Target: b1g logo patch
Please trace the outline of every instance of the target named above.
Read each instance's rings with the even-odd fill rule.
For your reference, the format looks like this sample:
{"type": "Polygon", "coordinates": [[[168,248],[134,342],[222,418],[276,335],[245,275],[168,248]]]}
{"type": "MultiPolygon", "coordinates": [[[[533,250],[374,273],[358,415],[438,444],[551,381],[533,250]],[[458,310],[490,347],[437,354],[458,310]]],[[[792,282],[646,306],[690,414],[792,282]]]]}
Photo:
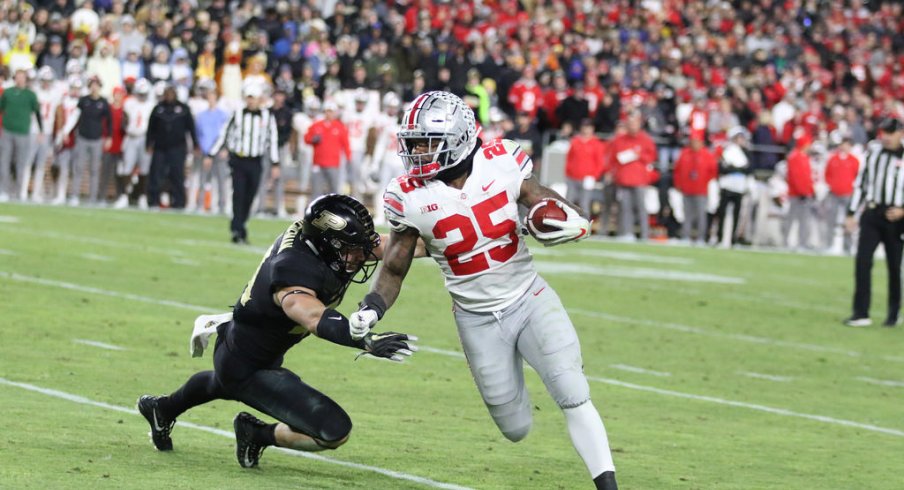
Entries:
{"type": "Polygon", "coordinates": [[[338,231],[345,229],[348,225],[347,220],[329,211],[323,211],[317,218],[312,221],[313,225],[322,230],[332,229],[338,231]]]}
{"type": "Polygon", "coordinates": [[[421,214],[426,214],[432,212],[437,211],[439,208],[438,204],[434,203],[433,204],[429,204],[425,206],[422,206],[420,209],[421,214]]]}

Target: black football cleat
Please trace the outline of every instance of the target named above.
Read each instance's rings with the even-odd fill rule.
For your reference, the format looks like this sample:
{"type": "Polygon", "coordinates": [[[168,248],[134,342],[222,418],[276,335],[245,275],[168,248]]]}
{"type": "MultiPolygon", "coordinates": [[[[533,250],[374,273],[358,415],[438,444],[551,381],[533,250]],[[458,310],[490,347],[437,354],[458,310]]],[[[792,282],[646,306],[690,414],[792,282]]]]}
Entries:
{"type": "Polygon", "coordinates": [[[173,447],[170,435],[172,429],[175,424],[176,420],[167,420],[161,413],[158,406],[159,397],[148,395],[142,395],[137,402],[137,407],[139,411],[145,418],[149,424],[151,429],[149,434],[156,449],[160,451],[171,451],[173,447]]]}
{"type": "Polygon", "coordinates": [[[241,467],[246,468],[252,468],[257,466],[264,450],[267,446],[259,444],[254,441],[254,436],[255,429],[267,426],[266,423],[246,412],[239,412],[234,419],[234,430],[236,438],[236,457],[241,467]]]}

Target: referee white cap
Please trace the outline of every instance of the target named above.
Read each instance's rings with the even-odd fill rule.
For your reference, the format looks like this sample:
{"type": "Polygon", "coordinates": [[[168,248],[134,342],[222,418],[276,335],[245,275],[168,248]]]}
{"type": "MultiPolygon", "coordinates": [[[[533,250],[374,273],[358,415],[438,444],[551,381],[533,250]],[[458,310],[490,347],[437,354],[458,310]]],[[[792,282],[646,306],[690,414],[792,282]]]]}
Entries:
{"type": "Polygon", "coordinates": [[[255,98],[263,96],[263,90],[259,83],[251,83],[247,84],[243,87],[243,93],[244,97],[255,97],[255,98]]]}

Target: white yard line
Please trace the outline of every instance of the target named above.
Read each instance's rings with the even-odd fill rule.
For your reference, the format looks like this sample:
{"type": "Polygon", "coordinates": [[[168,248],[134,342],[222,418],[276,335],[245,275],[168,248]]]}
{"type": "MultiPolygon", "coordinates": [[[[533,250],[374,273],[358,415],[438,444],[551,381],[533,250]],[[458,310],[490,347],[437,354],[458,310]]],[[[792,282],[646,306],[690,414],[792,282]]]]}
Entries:
{"type": "Polygon", "coordinates": [[[4,215],[0,215],[0,223],[11,224],[19,223],[20,221],[19,217],[14,216],[4,215]]]}
{"type": "Polygon", "coordinates": [[[19,255],[15,252],[10,250],[4,249],[0,249],[0,255],[6,255],[8,256],[19,255]]]}
{"type": "Polygon", "coordinates": [[[72,339],[73,342],[100,348],[109,350],[122,351],[127,350],[126,348],[110,344],[92,340],[84,339],[72,339]]]}
{"type": "Polygon", "coordinates": [[[651,375],[661,377],[668,377],[672,375],[671,373],[652,370],[647,369],[623,364],[612,364],[608,367],[615,369],[635,373],[651,375]]]}
{"type": "MultiPolygon", "coordinates": [[[[904,431],[898,429],[886,428],[832,417],[796,412],[790,410],[696,394],[685,393],[619,381],[614,379],[588,376],[588,380],[661,395],[690,399],[761,411],[778,415],[796,417],[832,424],[858,428],[881,433],[904,437],[904,431]]],[[[144,302],[208,313],[214,313],[216,309],[173,301],[156,299],[142,296],[67,283],[0,271],[1,278],[52,286],[144,302]]],[[[463,359],[463,354],[459,352],[419,346],[421,350],[463,359]]],[[[783,346],[773,339],[761,339],[766,341],[761,343],[783,346]]],[[[836,350],[813,345],[821,349],[806,349],[833,352],[836,350]]],[[[694,327],[680,326],[679,330],[694,329],[694,327]]],[[[797,346],[797,343],[786,343],[790,346],[797,346]]],[[[720,333],[716,336],[732,336],[720,333]]],[[[861,353],[854,353],[856,357],[860,357],[861,353]]]]}
{"type": "Polygon", "coordinates": [[[793,380],[792,377],[776,375],[772,375],[760,373],[745,371],[739,371],[737,374],[756,379],[759,379],[777,382],[789,382],[793,380]]]}
{"type": "MultiPolygon", "coordinates": [[[[734,340],[751,343],[776,346],[816,352],[833,353],[855,358],[866,357],[863,353],[842,348],[799,342],[787,341],[768,337],[728,333],[711,330],[705,328],[674,323],[626,317],[577,308],[567,308],[570,313],[598,318],[606,320],[686,333],[734,340]]],[[[904,362],[904,358],[892,356],[876,356],[884,360],[894,362],[904,362]]]]}
{"type": "MultiPolygon", "coordinates": [[[[335,459],[315,454],[302,452],[281,448],[274,448],[279,451],[289,455],[337,465],[354,469],[378,473],[393,478],[412,482],[435,488],[457,490],[467,490],[468,487],[447,483],[439,482],[431,479],[379,467],[335,459]]],[[[92,400],[84,397],[57,390],[45,388],[26,383],[11,381],[0,377],[0,384],[19,388],[57,398],[77,403],[135,415],[140,415],[137,410],[130,408],[92,400]]],[[[230,438],[234,438],[234,433],[216,428],[188,422],[176,422],[180,426],[195,429],[230,438]]]]}
{"type": "Polygon", "coordinates": [[[653,393],[665,396],[689,399],[748,409],[783,416],[802,418],[819,422],[861,429],[904,438],[904,430],[889,428],[821,415],[803,413],[781,408],[772,407],[709,396],[692,394],[629,383],[613,379],[587,376],[589,380],[641,391],[653,393]]]}
{"type": "Polygon", "coordinates": [[[746,282],[744,278],[696,272],[691,272],[656,268],[613,266],[597,266],[579,263],[533,261],[538,271],[544,274],[582,274],[623,278],[691,282],[699,282],[740,285],[746,282]]]}
{"type": "Polygon", "coordinates": [[[856,377],[857,380],[868,383],[878,385],[894,387],[904,387],[904,381],[886,380],[877,379],[868,377],[856,377]]]}
{"type": "Polygon", "coordinates": [[[0,278],[10,279],[16,281],[56,287],[77,291],[132,300],[146,303],[180,308],[203,313],[216,313],[218,309],[205,307],[174,301],[157,299],[144,296],[120,292],[65,282],[8,272],[0,271],[0,278]]]}

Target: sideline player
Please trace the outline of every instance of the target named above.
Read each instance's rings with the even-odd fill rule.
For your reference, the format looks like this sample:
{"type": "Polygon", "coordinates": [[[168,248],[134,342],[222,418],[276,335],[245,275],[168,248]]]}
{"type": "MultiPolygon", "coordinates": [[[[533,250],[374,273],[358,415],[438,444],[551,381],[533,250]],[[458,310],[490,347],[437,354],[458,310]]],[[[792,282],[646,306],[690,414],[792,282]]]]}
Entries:
{"type": "Polygon", "coordinates": [[[256,466],[264,449],[272,445],[304,451],[318,451],[337,448],[347,441],[352,427],[350,416],[334,401],[282,366],[283,356],[294,345],[312,334],[340,345],[361,349],[374,356],[400,361],[417,349],[408,340],[417,340],[399,332],[369,333],[359,340],[351,337],[348,319],[332,308],[338,305],[351,282],[363,283],[370,277],[381,254],[380,237],[374,230],[371,216],[362,204],[349,196],[330,194],[313,201],[302,218],[275,239],[230,314],[205,317],[218,326],[213,370],[196,373],[180,388],[167,397],[141,396],[137,408],[150,424],[152,441],[158,451],[172,450],[170,433],[178,416],[193,407],[218,399],[237,400],[277,419],[278,423],[268,424],[243,411],[234,418],[238,464],[246,468],[256,466]]]}
{"type": "Polygon", "coordinates": [[[478,138],[473,112],[459,97],[447,92],[433,91],[418,96],[403,115],[398,140],[408,174],[392,182],[385,192],[384,209],[392,230],[384,254],[384,263],[373,285],[350,320],[354,336],[365,334],[396,300],[420,239],[441,268],[452,299],[458,333],[474,379],[492,418],[506,438],[516,443],[527,435],[532,425],[531,406],[524,381],[522,358],[536,370],[564,414],[573,445],[585,463],[598,489],[616,490],[615,469],[602,419],[590,399],[589,385],[583,373],[579,339],[558,295],[536,272],[525,242],[519,235],[519,204],[530,208],[544,199],[554,199],[566,214],[566,220],[545,220],[557,230],[534,235],[546,246],[586,238],[590,224],[571,203],[540,183],[532,173],[532,160],[511,140],[495,140],[484,143],[478,138]]]}

